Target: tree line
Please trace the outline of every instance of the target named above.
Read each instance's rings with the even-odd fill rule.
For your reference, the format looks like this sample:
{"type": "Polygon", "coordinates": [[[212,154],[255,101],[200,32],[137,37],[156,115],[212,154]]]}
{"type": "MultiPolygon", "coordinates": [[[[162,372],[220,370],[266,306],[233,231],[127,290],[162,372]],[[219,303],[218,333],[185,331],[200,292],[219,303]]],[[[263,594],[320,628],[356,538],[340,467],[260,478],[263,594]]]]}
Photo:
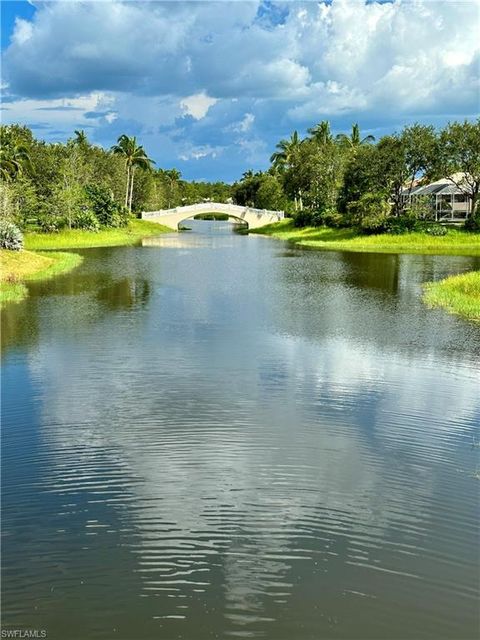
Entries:
{"type": "Polygon", "coordinates": [[[281,139],[270,159],[271,165],[267,171],[254,173],[249,170],[233,187],[233,198],[238,203],[262,208],[283,209],[293,217],[297,226],[324,225],[337,227],[354,226],[366,232],[401,231],[417,228],[431,217],[431,208],[428,202],[409,203],[405,195],[410,193],[419,180],[426,183],[442,178],[449,178],[460,189],[470,203],[472,214],[466,224],[470,228],[480,228],[479,200],[480,178],[480,119],[475,122],[452,122],[438,132],[433,126],[417,124],[405,127],[401,132],[381,137],[378,141],[371,135],[362,137],[358,124],[353,125],[350,134],[333,135],[328,121],[323,121],[308,130],[308,134],[303,140],[295,130],[289,139],[281,139]]]}
{"type": "Polygon", "coordinates": [[[158,168],[135,138],[123,134],[109,150],[90,143],[84,131],[75,131],[74,136],[65,143],[49,143],[35,139],[29,127],[17,125],[0,126],[0,214],[3,219],[11,220],[21,228],[52,232],[65,227],[95,230],[101,227],[116,227],[126,225],[131,214],[136,214],[144,210],[156,210],[205,201],[226,202],[231,196],[231,185],[221,182],[186,182],[178,170],[158,168]]]}
{"type": "Polygon", "coordinates": [[[375,139],[372,135],[362,136],[358,125],[354,124],[349,134],[333,135],[329,122],[323,121],[312,127],[303,139],[295,130],[289,138],[278,141],[267,171],[246,171],[240,180],[231,185],[221,182],[186,182],[176,169],[158,169],[134,136],[121,135],[110,150],[91,144],[84,131],[75,131],[74,136],[65,143],[49,143],[37,140],[27,126],[14,125],[0,126],[0,215],[24,229],[54,231],[64,227],[96,230],[101,227],[126,225],[131,214],[146,210],[156,210],[205,201],[227,202],[231,200],[240,205],[284,211],[293,218],[296,225],[354,226],[366,232],[401,231],[413,229],[430,217],[431,209],[426,202],[409,203],[405,197],[418,182],[450,177],[470,201],[472,214],[466,224],[471,230],[480,228],[479,200],[480,178],[480,119],[474,122],[452,122],[438,132],[433,126],[417,124],[405,127],[401,132],[375,139]]]}

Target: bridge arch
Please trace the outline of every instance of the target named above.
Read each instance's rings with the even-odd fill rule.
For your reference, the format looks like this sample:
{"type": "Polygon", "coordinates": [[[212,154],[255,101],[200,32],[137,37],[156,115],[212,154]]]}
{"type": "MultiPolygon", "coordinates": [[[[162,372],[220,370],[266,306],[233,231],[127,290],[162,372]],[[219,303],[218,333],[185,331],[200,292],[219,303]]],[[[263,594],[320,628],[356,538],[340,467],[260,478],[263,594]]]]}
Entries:
{"type": "Polygon", "coordinates": [[[142,219],[154,222],[177,229],[179,224],[189,218],[201,213],[223,213],[247,224],[249,229],[256,228],[274,222],[278,222],[284,218],[284,212],[259,209],[224,203],[201,203],[199,204],[190,205],[163,210],[146,212],[142,212],[142,219]]]}

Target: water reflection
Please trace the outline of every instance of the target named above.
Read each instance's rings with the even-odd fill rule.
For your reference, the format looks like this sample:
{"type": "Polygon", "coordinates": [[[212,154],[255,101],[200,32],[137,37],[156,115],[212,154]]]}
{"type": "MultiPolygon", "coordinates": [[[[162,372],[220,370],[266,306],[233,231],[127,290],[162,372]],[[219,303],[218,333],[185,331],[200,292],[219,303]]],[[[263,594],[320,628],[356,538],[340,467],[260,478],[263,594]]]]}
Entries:
{"type": "Polygon", "coordinates": [[[11,348],[4,362],[6,436],[4,494],[5,567],[4,608],[9,625],[47,626],[52,637],[115,637],[228,637],[306,638],[471,637],[477,626],[478,563],[474,562],[477,536],[476,450],[471,446],[480,413],[476,351],[480,345],[478,328],[453,317],[424,309],[419,300],[420,284],[432,274],[471,268],[476,259],[408,256],[370,256],[290,250],[266,238],[179,235],[180,246],[167,245],[86,252],[84,264],[62,282],[40,285],[26,304],[36,330],[29,343],[27,328],[16,332],[7,312],[11,348]],[[30,476],[11,473],[11,467],[29,464],[30,476]],[[71,619],[79,633],[72,636],[71,619]]]}

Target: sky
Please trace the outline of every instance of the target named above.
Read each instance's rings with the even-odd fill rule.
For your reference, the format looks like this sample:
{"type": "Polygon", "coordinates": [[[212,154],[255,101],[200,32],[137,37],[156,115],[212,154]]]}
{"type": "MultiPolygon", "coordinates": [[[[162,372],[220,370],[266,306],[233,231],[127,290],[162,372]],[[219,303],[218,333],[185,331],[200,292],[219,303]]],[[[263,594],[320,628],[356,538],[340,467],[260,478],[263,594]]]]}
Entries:
{"type": "Polygon", "coordinates": [[[277,142],[296,129],[302,134],[321,120],[330,119],[334,132],[349,131],[353,122],[359,122],[363,135],[370,133],[378,137],[416,121],[441,126],[450,120],[473,119],[480,113],[480,0],[403,0],[376,2],[369,0],[329,0],[325,2],[222,1],[162,2],[99,0],[95,1],[25,2],[2,0],[2,122],[28,124],[37,137],[50,141],[65,141],[77,129],[84,129],[93,143],[109,148],[121,134],[135,135],[160,168],[178,168],[186,179],[235,181],[246,169],[266,169],[277,142]]]}

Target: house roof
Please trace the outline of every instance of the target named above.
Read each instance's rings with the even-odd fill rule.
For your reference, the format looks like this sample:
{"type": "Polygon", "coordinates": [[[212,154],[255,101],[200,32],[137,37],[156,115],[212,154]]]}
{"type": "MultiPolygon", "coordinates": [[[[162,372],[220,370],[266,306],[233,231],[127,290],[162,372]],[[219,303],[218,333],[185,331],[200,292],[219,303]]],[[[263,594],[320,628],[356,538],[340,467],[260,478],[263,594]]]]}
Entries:
{"type": "Polygon", "coordinates": [[[410,192],[409,187],[405,187],[402,191],[402,194],[406,195],[410,194],[415,196],[463,194],[466,191],[456,185],[465,181],[465,173],[457,173],[448,178],[443,178],[428,184],[419,185],[414,187],[410,192]]]}

